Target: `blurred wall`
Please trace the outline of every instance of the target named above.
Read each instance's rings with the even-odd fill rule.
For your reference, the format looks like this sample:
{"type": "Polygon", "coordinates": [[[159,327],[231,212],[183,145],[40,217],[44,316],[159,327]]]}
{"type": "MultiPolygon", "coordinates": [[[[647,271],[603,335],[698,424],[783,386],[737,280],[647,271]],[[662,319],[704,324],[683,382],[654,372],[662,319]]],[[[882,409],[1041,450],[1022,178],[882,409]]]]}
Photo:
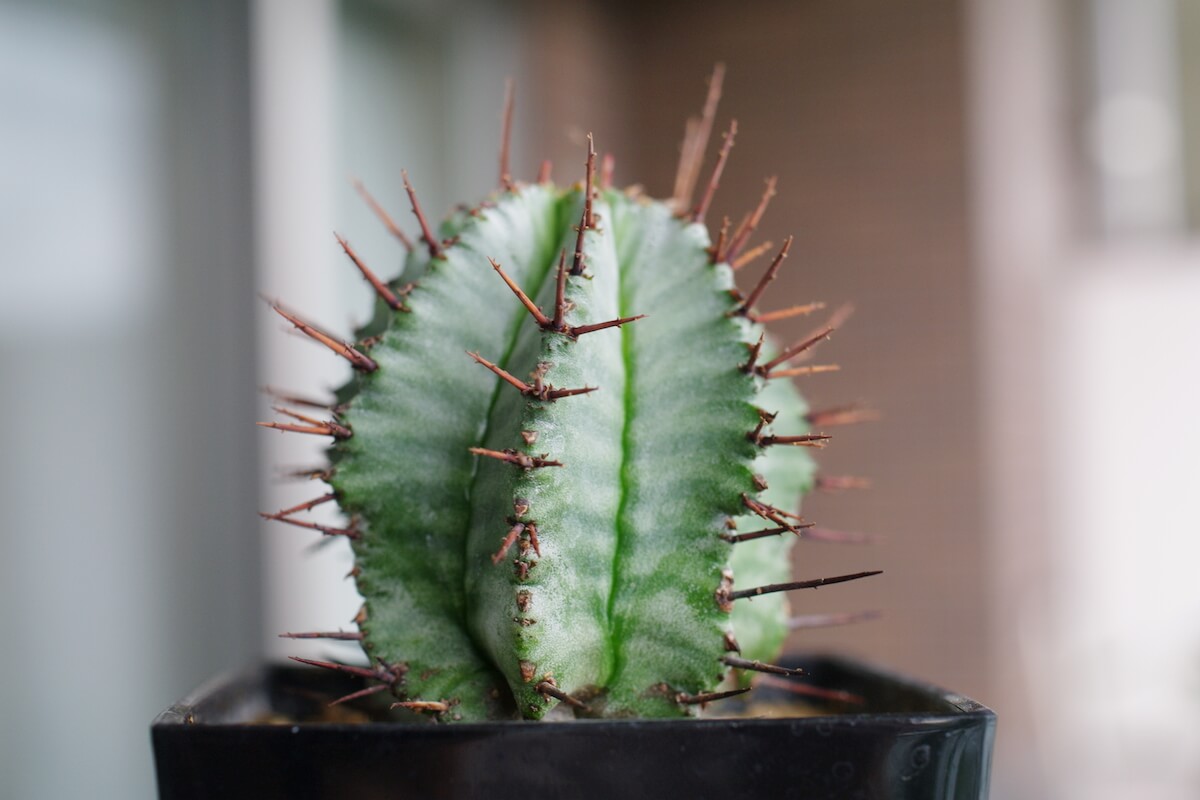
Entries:
{"type": "Polygon", "coordinates": [[[0,227],[7,249],[0,292],[0,414],[7,422],[0,477],[3,555],[0,559],[0,627],[5,657],[0,660],[0,796],[27,799],[150,797],[154,786],[147,725],[156,713],[209,675],[250,660],[258,648],[258,544],[251,531],[258,467],[252,437],[254,377],[248,159],[247,20],[241,2],[184,3],[143,0],[97,0],[90,2],[8,2],[0,4],[0,227]]]}

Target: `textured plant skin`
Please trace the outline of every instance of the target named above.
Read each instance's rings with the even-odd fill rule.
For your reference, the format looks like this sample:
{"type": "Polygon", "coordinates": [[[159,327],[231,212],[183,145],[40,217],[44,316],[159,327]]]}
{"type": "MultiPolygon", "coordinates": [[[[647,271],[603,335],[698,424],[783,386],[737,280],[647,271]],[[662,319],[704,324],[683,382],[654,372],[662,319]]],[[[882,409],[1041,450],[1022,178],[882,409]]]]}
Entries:
{"type": "MultiPolygon", "coordinates": [[[[731,263],[748,235],[723,231],[715,243],[701,220],[733,141],[730,130],[707,195],[693,208],[680,195],[662,202],[595,184],[590,154],[586,182],[568,187],[511,181],[486,202],[430,231],[409,188],[424,231],[399,276],[385,284],[360,264],[380,297],[357,346],[325,341],[359,369],[338,394],[333,420],[281,427],[334,436],[326,479],[351,525],[319,531],[351,538],[363,608],[357,621],[372,668],[351,668],[395,694],[401,705],[444,721],[543,716],[559,704],[582,717],[666,717],[690,714],[727,680],[746,685],[750,668],[774,658],[787,632],[788,603],[774,586],[789,581],[789,549],[808,529],[799,516],[800,498],[814,488],[815,468],[808,451],[828,437],[810,435],[808,410],[787,373],[833,329],[824,326],[794,348],[779,350],[765,333],[756,304],[788,253],[786,244],[754,291],[738,292],[731,263]],[[739,591],[772,586],[760,596],[740,598],[739,591]]],[[[291,510],[270,516],[293,522],[291,510]]]]}

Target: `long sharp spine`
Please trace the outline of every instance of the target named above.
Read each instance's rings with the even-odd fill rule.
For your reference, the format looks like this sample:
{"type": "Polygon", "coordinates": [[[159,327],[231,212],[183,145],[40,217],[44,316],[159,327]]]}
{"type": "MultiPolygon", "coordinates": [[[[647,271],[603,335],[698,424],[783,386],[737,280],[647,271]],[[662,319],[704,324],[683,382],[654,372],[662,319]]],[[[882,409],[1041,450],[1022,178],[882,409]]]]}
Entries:
{"type": "Polygon", "coordinates": [[[722,660],[724,664],[735,669],[748,670],[777,675],[790,676],[802,676],[806,674],[805,670],[798,668],[791,668],[733,656],[725,656],[722,660]]]}
{"type": "Polygon", "coordinates": [[[514,191],[516,187],[513,181],[510,166],[511,134],[515,99],[515,83],[512,78],[507,78],[505,85],[505,97],[502,115],[501,142],[499,158],[499,175],[500,185],[507,191],[514,191]]]}
{"type": "Polygon", "coordinates": [[[386,283],[379,279],[377,275],[371,270],[366,265],[352,248],[345,238],[335,232],[335,237],[345,253],[372,287],[378,296],[394,311],[404,311],[408,310],[386,283]]]}
{"type": "Polygon", "coordinates": [[[730,244],[724,260],[736,259],[742,248],[757,228],[767,208],[771,199],[776,194],[776,177],[772,176],[766,180],[764,192],[756,209],[743,225],[736,231],[730,244]]]}
{"type": "Polygon", "coordinates": [[[708,703],[730,698],[747,693],[752,689],[749,687],[719,692],[702,693],[694,695],[683,693],[677,694],[675,698],[677,703],[684,705],[703,705],[708,703]]]}
{"type": "Polygon", "coordinates": [[[737,120],[731,120],[729,129],[726,133],[715,165],[712,174],[700,201],[692,211],[690,219],[694,223],[702,222],[715,195],[719,182],[735,140],[737,129],[737,120]]]}
{"type": "Polygon", "coordinates": [[[775,278],[783,262],[787,256],[794,238],[790,235],[786,240],[773,261],[746,299],[731,313],[743,316],[749,316],[754,306],[762,296],[766,289],[775,278]]]}
{"type": "Polygon", "coordinates": [[[402,245],[406,250],[411,252],[414,246],[411,240],[398,226],[393,219],[368,191],[361,181],[355,179],[354,184],[355,189],[388,230],[402,245]]]}
{"type": "Polygon", "coordinates": [[[765,594],[803,589],[816,588],[860,579],[881,574],[881,569],[825,578],[776,584],[771,584],[743,590],[734,590],[729,596],[733,600],[758,596],[765,594]]]}
{"type": "Polygon", "coordinates": [[[422,238],[426,243],[428,250],[431,259],[438,259],[443,257],[441,243],[433,233],[417,199],[415,191],[408,177],[407,171],[401,170],[402,177],[405,189],[409,197],[413,212],[417,218],[422,232],[422,238]]]}
{"type": "Polygon", "coordinates": [[[293,314],[285,310],[277,303],[272,302],[271,306],[276,312],[290,322],[303,333],[349,361],[356,369],[366,372],[374,372],[378,367],[376,362],[347,343],[339,340],[324,332],[293,314]]]}

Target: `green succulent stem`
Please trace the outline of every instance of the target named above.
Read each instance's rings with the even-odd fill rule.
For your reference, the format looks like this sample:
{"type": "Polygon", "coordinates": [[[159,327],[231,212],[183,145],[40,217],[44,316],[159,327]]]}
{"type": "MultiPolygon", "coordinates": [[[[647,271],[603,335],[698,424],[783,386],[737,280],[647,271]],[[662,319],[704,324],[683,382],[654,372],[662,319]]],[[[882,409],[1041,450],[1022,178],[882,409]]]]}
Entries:
{"type": "MultiPolygon", "coordinates": [[[[711,180],[696,207],[689,203],[704,139],[688,139],[676,196],[668,203],[593,185],[595,153],[590,144],[585,182],[571,187],[515,182],[502,155],[500,192],[432,230],[405,175],[422,238],[411,242],[362,187],[357,187],[408,251],[402,274],[385,283],[339,235],[338,242],[378,296],[373,317],[349,344],[275,306],[293,325],[354,365],[355,377],[338,391],[332,420],[280,408],[290,420],[267,426],[332,437],[330,468],[320,474],[333,491],[268,517],[350,539],[356,563],[353,574],[364,603],[355,634],[287,634],[359,639],[372,665],[360,668],[307,660],[374,681],[363,693],[389,690],[402,708],[443,721],[542,717],[552,710],[592,717],[666,717],[694,715],[704,704],[739,693],[755,671],[795,675],[771,664],[789,630],[785,589],[813,587],[869,574],[790,583],[790,550],[799,535],[818,535],[800,516],[800,500],[816,482],[810,451],[829,437],[810,430],[810,411],[789,378],[826,368],[796,365],[837,323],[785,349],[774,344],[762,322],[817,310],[817,303],[763,314],[757,310],[788,253],[790,237],[754,288],[744,296],[735,286],[735,270],[757,251],[738,257],[775,191],[773,178],[755,212],[730,236],[727,220],[714,245],[702,221],[737,131],[731,124],[711,180]],[[351,521],[345,528],[317,525],[292,516],[334,499],[351,521]]],[[[815,418],[836,424],[856,418],[856,412],[837,409],[815,418]]],[[[711,92],[700,129],[711,129],[716,97],[711,92]]]]}

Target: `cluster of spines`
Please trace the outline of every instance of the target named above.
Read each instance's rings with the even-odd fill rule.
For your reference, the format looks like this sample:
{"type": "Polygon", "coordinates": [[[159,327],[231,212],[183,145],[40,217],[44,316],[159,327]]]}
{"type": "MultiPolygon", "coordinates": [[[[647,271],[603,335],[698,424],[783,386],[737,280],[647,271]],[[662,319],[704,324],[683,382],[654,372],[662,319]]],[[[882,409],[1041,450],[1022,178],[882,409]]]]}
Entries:
{"type": "MultiPolygon", "coordinates": [[[[592,203],[596,187],[596,151],[589,133],[584,188],[584,203],[569,269],[566,249],[561,252],[555,275],[556,291],[553,317],[543,312],[494,258],[489,260],[493,269],[542,329],[574,340],[586,334],[635,322],[645,314],[574,326],[567,325],[564,317],[570,306],[563,296],[567,277],[585,275],[584,233],[597,228],[592,203]]],[[[691,205],[721,91],[723,68],[718,64],[710,80],[709,93],[701,116],[688,121],[671,203],[679,218],[703,225],[734,143],[738,123],[731,121],[700,199],[691,205]]],[[[844,323],[852,311],[849,306],[838,309],[826,323],[764,362],[765,333],[747,346],[748,358],[738,369],[763,381],[838,371],[838,364],[795,366],[844,323]]],[[[368,667],[294,657],[295,661],[356,676],[371,683],[367,688],[334,700],[335,704],[388,690],[404,698],[391,707],[445,716],[456,701],[406,698],[405,681],[408,666],[374,657],[375,665],[368,667]]],[[[733,545],[791,532],[796,537],[835,542],[863,542],[866,536],[820,528],[802,517],[742,493],[744,510],[773,526],[738,534],[732,517],[721,538],[733,545]]],[[[776,192],[776,179],[771,176],[757,205],[733,229],[727,216],[708,252],[712,264],[728,264],[735,273],[773,249],[770,241],[745,249],[776,192]]],[[[793,242],[789,235],[753,288],[746,294],[730,289],[736,307],[728,314],[758,325],[810,314],[825,308],[823,303],[810,303],[762,313],[756,307],[778,274],[793,242]]],[[[354,432],[340,421],[346,406],[268,391],[280,402],[327,411],[330,419],[319,419],[280,405],[272,408],[293,421],[257,423],[276,430],[349,439],[354,432]]],[[[368,352],[378,339],[347,343],[272,301],[270,306],[300,332],[348,361],[358,372],[371,373],[379,368],[368,352]]],[[[713,595],[719,608],[731,612],[735,600],[768,594],[831,585],[880,574],[878,570],[734,590],[732,572],[726,569],[713,595]]],[[[595,391],[600,387],[559,388],[545,381],[548,364],[540,363],[526,382],[475,352],[466,355],[529,398],[550,402],[595,391]]],[[[500,565],[514,545],[540,556],[537,521],[529,516],[528,501],[516,499],[506,533],[491,561],[500,565]]],[[[408,313],[405,297],[419,288],[419,280],[397,288],[377,277],[343,237],[335,233],[338,244],[378,297],[394,313],[408,313]]],[[[343,528],[296,519],[295,515],[339,499],[335,491],[261,517],[335,536],[359,538],[357,518],[343,528]]],[[[759,408],[759,422],[746,436],[758,447],[779,446],[823,447],[832,436],[822,433],[779,435],[765,432],[775,415],[759,408]]],[[[403,183],[431,262],[443,258],[456,239],[440,240],[433,232],[406,172],[402,172],[403,183]]],[[[499,450],[471,446],[472,454],[506,462],[523,471],[564,465],[546,453],[534,457],[516,448],[499,450]]],[[[520,190],[509,169],[513,95],[511,81],[506,90],[500,153],[500,187],[508,193],[520,190]]],[[[805,420],[811,428],[848,424],[876,418],[875,411],[848,406],[807,413],[805,420]]],[[[787,621],[790,630],[846,624],[875,618],[875,612],[796,616],[787,621]]],[[[727,654],[719,660],[726,668],[792,678],[804,671],[727,654]]],[[[387,229],[409,253],[417,246],[359,181],[354,187],[387,229]]],[[[556,687],[553,676],[545,675],[534,685],[537,693],[587,712],[587,704],[556,687]]],[[[747,692],[748,688],[690,694],[674,691],[674,701],[682,706],[701,705],[747,692]]],[[[814,488],[825,491],[866,488],[870,482],[855,476],[816,476],[814,488]]],[[[284,638],[363,642],[362,632],[330,631],[280,634],[284,638]]],[[[610,188],[615,164],[610,153],[601,158],[600,189],[610,188]]],[[[797,692],[852,701],[853,695],[801,686],[797,692]]],[[[329,481],[333,467],[302,470],[295,475],[329,481]]],[[[513,562],[520,580],[535,561],[517,559],[513,562]]],[[[543,161],[536,182],[550,181],[551,163],[543,161]]],[[[740,653],[736,640],[727,632],[726,653],[740,653]]],[[[520,432],[526,447],[536,443],[536,431],[520,432]]],[[[517,606],[523,610],[522,594],[528,603],[528,592],[517,589],[517,606]]],[[[756,490],[768,488],[761,476],[755,476],[756,490]]],[[[360,624],[365,620],[365,607],[353,621],[360,624]]]]}

